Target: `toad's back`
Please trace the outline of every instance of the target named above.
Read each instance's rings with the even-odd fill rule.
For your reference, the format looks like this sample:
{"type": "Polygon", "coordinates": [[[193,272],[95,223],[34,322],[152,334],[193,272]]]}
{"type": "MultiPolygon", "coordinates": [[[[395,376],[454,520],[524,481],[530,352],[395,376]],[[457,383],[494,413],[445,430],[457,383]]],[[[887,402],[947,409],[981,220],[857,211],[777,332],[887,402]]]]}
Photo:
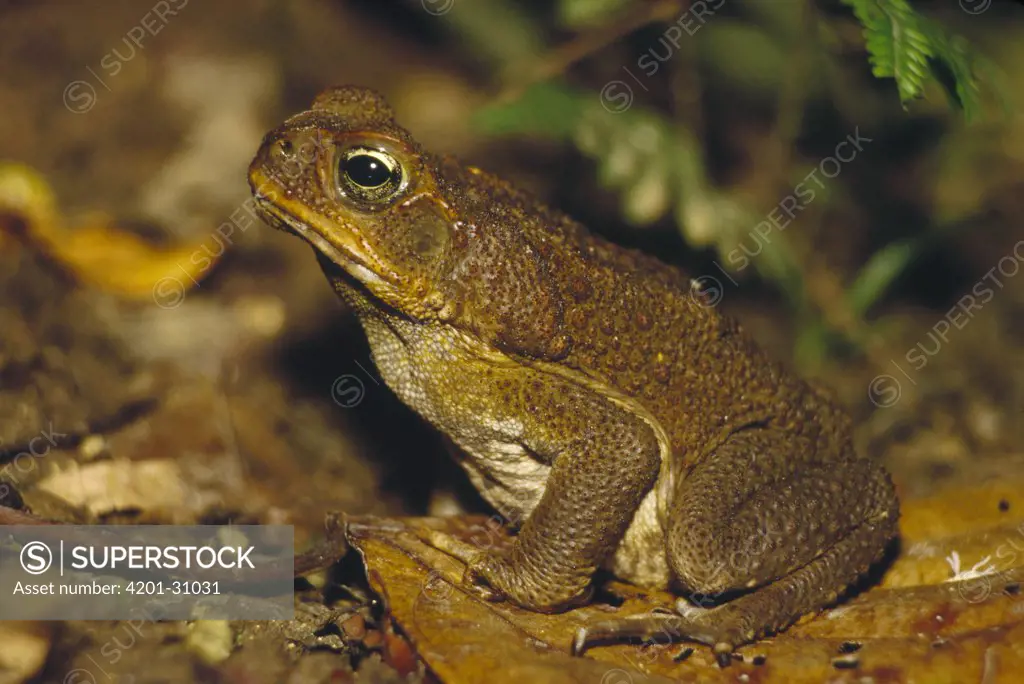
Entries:
{"type": "MultiPolygon", "coordinates": [[[[638,251],[621,247],[594,235],[572,219],[550,209],[496,177],[473,169],[470,173],[450,162],[439,166],[460,177],[452,181],[466,189],[467,196],[489,204],[477,214],[516,226],[516,232],[526,237],[551,276],[562,306],[559,330],[569,339],[561,364],[606,383],[643,404],[663,427],[681,464],[690,465],[726,435],[751,424],[772,425],[822,443],[821,448],[848,448],[850,422],[831,402],[797,376],[788,373],[756,346],[735,320],[719,314],[715,307],[722,291],[702,288],[680,270],[638,251]]],[[[537,324],[524,318],[518,325],[527,328],[537,324]]]]}

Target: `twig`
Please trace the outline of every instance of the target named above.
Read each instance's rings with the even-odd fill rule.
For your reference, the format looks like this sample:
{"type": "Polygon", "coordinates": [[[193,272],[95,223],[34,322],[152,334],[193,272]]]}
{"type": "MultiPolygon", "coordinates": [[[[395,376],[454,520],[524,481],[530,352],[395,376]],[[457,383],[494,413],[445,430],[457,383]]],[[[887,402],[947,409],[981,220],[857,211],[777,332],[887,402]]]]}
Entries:
{"type": "Polygon", "coordinates": [[[666,20],[683,11],[689,6],[691,0],[660,0],[651,3],[640,13],[631,13],[620,22],[612,22],[583,34],[556,48],[543,57],[531,68],[527,69],[523,78],[503,88],[495,99],[494,104],[504,104],[516,100],[532,85],[549,79],[565,72],[574,64],[614,42],[651,23],[666,20]]]}
{"type": "Polygon", "coordinates": [[[59,525],[64,523],[53,521],[38,517],[32,514],[4,506],[0,506],[0,525],[59,525]]]}

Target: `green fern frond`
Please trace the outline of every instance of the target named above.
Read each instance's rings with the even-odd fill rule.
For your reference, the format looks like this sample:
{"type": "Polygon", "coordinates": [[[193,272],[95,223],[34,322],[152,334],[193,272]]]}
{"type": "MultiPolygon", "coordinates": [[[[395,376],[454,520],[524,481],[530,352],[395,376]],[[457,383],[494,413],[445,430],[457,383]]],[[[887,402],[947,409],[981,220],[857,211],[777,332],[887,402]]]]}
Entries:
{"type": "Polygon", "coordinates": [[[921,20],[906,0],[841,0],[852,8],[855,15],[864,28],[865,39],[873,74],[880,78],[890,77],[895,78],[902,102],[906,102],[921,96],[930,71],[928,60],[934,56],[933,47],[926,32],[922,29],[921,20]]]}
{"type": "Polygon", "coordinates": [[[896,82],[901,101],[905,104],[922,96],[927,82],[936,78],[935,65],[940,62],[948,68],[953,83],[941,83],[951,89],[950,94],[963,109],[965,117],[970,121],[980,110],[981,93],[976,66],[977,58],[967,41],[958,36],[951,36],[937,23],[917,13],[906,0],[840,0],[853,9],[854,14],[863,26],[866,46],[874,75],[881,78],[892,77],[896,82]]]}
{"type": "Polygon", "coordinates": [[[930,21],[924,21],[923,26],[931,42],[936,48],[937,57],[948,67],[953,79],[951,94],[963,109],[966,120],[971,120],[980,112],[982,95],[978,74],[979,58],[972,49],[967,40],[959,36],[950,36],[938,25],[930,21]]]}

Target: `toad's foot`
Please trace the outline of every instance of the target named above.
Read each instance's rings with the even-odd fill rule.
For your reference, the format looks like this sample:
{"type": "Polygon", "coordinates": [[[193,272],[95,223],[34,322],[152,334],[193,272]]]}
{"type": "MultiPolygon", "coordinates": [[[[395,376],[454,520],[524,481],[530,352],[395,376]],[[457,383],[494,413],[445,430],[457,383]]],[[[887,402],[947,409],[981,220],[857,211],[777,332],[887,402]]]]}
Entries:
{"type": "Polygon", "coordinates": [[[680,641],[691,641],[707,645],[712,648],[718,664],[723,667],[729,663],[734,649],[749,640],[743,638],[740,625],[730,624],[727,617],[724,621],[717,608],[708,610],[694,608],[681,599],[677,604],[678,613],[664,612],[654,612],[612,620],[603,621],[578,629],[571,648],[572,655],[581,655],[589,646],[627,641],[640,641],[652,643],[672,643],[680,641]]]}
{"type": "Polygon", "coordinates": [[[504,595],[495,589],[482,583],[472,569],[488,554],[474,545],[463,541],[447,533],[431,530],[426,534],[425,541],[435,548],[464,563],[466,567],[463,573],[461,584],[479,598],[486,601],[499,601],[505,599],[504,595]]]}
{"type": "Polygon", "coordinates": [[[582,574],[580,581],[573,583],[549,582],[543,574],[538,574],[531,563],[516,562],[515,545],[506,553],[483,550],[445,533],[435,531],[428,533],[427,540],[431,545],[466,564],[461,584],[480,598],[489,601],[508,600],[519,606],[536,612],[553,613],[588,603],[592,595],[592,587],[588,581],[589,573],[582,574]]]}

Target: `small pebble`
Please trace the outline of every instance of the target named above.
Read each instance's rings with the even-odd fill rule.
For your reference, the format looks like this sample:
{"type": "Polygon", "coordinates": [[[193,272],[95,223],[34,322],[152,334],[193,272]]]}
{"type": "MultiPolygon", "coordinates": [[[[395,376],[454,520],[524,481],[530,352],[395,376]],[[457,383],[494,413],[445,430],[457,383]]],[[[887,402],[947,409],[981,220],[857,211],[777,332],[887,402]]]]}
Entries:
{"type": "Polygon", "coordinates": [[[851,654],[833,658],[832,663],[833,667],[837,669],[856,669],[860,664],[858,656],[851,654]]]}
{"type": "Polygon", "coordinates": [[[367,630],[365,637],[363,639],[364,646],[369,649],[378,648],[383,644],[383,637],[380,631],[376,630],[367,630]]]}
{"type": "Polygon", "coordinates": [[[227,659],[234,648],[234,636],[228,621],[224,620],[197,620],[189,623],[186,643],[188,650],[196,655],[207,665],[215,665],[227,659]]]}
{"type": "Polygon", "coordinates": [[[83,439],[79,446],[79,452],[84,461],[91,461],[103,454],[106,448],[106,441],[103,435],[89,435],[83,439]]]}
{"type": "Polygon", "coordinates": [[[341,623],[341,627],[345,634],[350,638],[358,640],[362,640],[367,634],[365,620],[362,615],[357,613],[348,618],[341,623]]]}

